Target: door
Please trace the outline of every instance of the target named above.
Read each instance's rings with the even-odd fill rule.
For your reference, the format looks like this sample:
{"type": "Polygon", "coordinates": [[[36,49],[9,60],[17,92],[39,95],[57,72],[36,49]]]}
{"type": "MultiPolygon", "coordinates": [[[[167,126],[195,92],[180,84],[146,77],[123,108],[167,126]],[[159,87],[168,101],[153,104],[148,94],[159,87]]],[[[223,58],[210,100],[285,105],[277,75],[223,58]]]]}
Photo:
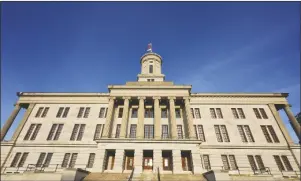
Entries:
{"type": "Polygon", "coordinates": [[[143,169],[146,170],[152,170],[153,168],[153,162],[152,157],[144,157],[143,160],[143,169]]]}
{"type": "Polygon", "coordinates": [[[187,171],[187,161],[186,157],[181,157],[182,159],[182,167],[183,171],[187,171]]]}
{"type": "Polygon", "coordinates": [[[127,164],[126,169],[128,170],[132,170],[133,168],[134,161],[134,157],[127,157],[127,162],[126,166],[127,164]]]}
{"type": "Polygon", "coordinates": [[[171,165],[170,158],[166,157],[164,158],[163,159],[163,170],[171,170],[171,165]]]}

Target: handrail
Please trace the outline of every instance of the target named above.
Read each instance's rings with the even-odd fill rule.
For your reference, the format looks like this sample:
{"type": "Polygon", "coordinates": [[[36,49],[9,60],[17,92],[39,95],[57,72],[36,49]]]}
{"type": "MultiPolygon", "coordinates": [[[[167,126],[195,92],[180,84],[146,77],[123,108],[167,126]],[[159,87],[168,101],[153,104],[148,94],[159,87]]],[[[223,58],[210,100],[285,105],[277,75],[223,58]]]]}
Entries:
{"type": "Polygon", "coordinates": [[[160,171],[158,166],[157,168],[157,175],[158,181],[160,181],[160,171]]]}
{"type": "Polygon", "coordinates": [[[128,181],[132,181],[132,179],[134,172],[135,167],[134,166],[132,170],[129,178],[128,181]]]}

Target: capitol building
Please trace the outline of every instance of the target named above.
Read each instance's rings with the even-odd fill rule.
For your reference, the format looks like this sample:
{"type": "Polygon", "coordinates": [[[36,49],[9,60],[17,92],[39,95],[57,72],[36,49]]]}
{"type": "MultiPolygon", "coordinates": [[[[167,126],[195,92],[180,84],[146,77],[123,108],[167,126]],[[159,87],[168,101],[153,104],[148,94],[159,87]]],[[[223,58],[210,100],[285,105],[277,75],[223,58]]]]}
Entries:
{"type": "Polygon", "coordinates": [[[100,93],[17,92],[18,99],[9,118],[1,129],[1,176],[3,180],[69,180],[101,180],[209,180],[300,180],[300,144],[294,143],[278,111],[284,110],[299,140],[301,134],[300,125],[291,111],[287,93],[191,93],[192,85],[177,85],[170,81],[165,81],[165,76],[161,70],[164,62],[161,56],[150,49],[140,58],[141,71],[137,76],[137,82],[127,82],[123,85],[108,85],[108,92],[100,93]],[[4,138],[21,109],[26,110],[11,139],[5,141],[4,138]]]}

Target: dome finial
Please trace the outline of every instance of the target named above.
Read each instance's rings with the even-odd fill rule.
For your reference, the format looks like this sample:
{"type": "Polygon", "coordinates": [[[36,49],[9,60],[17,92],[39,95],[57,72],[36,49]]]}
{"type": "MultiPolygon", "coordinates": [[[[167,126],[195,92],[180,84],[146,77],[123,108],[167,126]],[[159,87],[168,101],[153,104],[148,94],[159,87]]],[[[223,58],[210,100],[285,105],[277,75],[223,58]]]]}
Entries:
{"type": "Polygon", "coordinates": [[[152,43],[149,43],[147,48],[147,52],[152,52],[152,43]]]}

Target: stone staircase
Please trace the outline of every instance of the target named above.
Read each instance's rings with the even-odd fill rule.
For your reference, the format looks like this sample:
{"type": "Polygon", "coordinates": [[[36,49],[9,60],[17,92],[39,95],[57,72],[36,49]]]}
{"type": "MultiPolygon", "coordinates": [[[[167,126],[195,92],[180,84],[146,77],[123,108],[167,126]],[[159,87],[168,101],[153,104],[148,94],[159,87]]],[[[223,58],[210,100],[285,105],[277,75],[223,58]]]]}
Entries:
{"type": "Polygon", "coordinates": [[[93,172],[95,173],[90,173],[89,175],[85,177],[83,181],[127,181],[130,174],[128,173],[97,173],[93,172]]]}
{"type": "Polygon", "coordinates": [[[163,181],[206,181],[206,178],[201,174],[161,174],[160,176],[160,180],[163,181]]]}

